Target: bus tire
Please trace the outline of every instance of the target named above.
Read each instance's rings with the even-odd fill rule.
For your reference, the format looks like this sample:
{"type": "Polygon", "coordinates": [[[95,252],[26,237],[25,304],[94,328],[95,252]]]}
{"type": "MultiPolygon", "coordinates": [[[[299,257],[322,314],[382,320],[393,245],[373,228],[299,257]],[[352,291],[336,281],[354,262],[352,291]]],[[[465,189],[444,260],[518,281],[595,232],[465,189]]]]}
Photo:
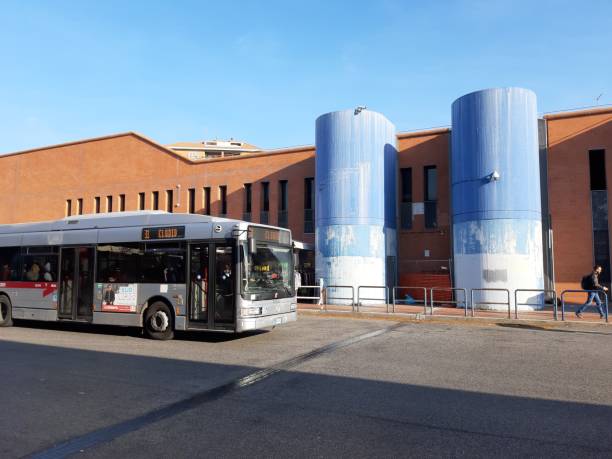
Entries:
{"type": "Polygon", "coordinates": [[[13,325],[12,317],[12,306],[10,301],[8,297],[4,295],[0,295],[0,327],[8,327],[13,325]]]}
{"type": "Polygon", "coordinates": [[[146,334],[151,338],[157,340],[169,340],[173,338],[174,334],[174,323],[172,314],[170,308],[164,302],[158,301],[148,307],[145,313],[145,317],[144,326],[146,334]]]}

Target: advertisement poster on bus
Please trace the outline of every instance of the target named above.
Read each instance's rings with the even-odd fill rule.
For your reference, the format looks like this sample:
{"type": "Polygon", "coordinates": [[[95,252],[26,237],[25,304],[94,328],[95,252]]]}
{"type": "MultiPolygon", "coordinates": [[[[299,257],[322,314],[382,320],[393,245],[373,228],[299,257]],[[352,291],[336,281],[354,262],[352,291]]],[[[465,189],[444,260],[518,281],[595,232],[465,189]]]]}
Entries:
{"type": "Polygon", "coordinates": [[[136,312],[137,304],[137,284],[103,284],[102,299],[102,305],[101,310],[104,312],[136,312]]]}

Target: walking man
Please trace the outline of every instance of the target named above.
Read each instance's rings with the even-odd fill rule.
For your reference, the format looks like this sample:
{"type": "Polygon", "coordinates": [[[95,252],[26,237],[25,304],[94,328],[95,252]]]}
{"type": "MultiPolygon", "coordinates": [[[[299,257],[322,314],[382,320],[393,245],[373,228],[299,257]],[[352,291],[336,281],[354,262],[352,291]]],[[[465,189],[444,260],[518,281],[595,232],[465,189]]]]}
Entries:
{"type": "Polygon", "coordinates": [[[576,312],[576,317],[583,318],[582,313],[594,300],[597,308],[602,319],[604,318],[604,312],[603,312],[601,300],[599,296],[599,291],[607,292],[608,288],[599,284],[599,276],[602,271],[602,267],[599,265],[595,265],[591,274],[590,278],[589,295],[587,300],[576,312]]]}

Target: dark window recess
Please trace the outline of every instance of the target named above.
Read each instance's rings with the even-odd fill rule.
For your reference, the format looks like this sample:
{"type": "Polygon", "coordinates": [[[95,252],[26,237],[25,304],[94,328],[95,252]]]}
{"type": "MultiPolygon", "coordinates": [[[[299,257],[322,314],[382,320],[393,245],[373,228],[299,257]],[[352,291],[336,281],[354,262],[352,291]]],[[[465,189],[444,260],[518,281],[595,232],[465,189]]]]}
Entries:
{"type": "Polygon", "coordinates": [[[78,215],[82,215],[83,213],[83,199],[81,198],[80,197],[77,201],[77,211],[78,215]]]}
{"type": "Polygon", "coordinates": [[[607,188],[606,172],[605,167],[605,150],[589,150],[590,184],[590,190],[606,190],[607,188]]]}
{"type": "Polygon", "coordinates": [[[152,191],[152,203],[151,201],[152,210],[159,210],[159,193],[158,191],[154,191],[153,193],[152,191]]]}
{"type": "Polygon", "coordinates": [[[205,187],[203,188],[204,198],[204,214],[206,215],[210,215],[211,211],[211,191],[210,187],[205,187]]]}
{"type": "Polygon", "coordinates": [[[310,177],[304,179],[304,233],[314,233],[315,203],[314,182],[314,178],[310,177]]]}
{"type": "Polygon", "coordinates": [[[174,205],[173,200],[173,190],[166,190],[166,211],[172,214],[174,205]]]}
{"type": "Polygon", "coordinates": [[[138,196],[138,209],[140,210],[144,210],[145,208],[145,194],[144,192],[140,192],[138,196]]]}
{"type": "Polygon", "coordinates": [[[164,243],[132,243],[102,244],[97,247],[97,282],[102,283],[108,282],[125,283],[185,283],[185,247],[183,243],[164,243]]]}
{"type": "Polygon", "coordinates": [[[113,200],[112,195],[110,195],[106,197],[106,211],[108,212],[112,212],[113,210],[113,200]]]}
{"type": "Polygon", "coordinates": [[[227,215],[227,186],[223,185],[219,187],[219,192],[220,204],[221,208],[220,210],[220,214],[224,216],[227,215]]]}
{"type": "Polygon", "coordinates": [[[593,221],[593,230],[603,230],[608,231],[608,207],[607,190],[601,190],[599,191],[591,191],[591,198],[593,221]]]}
{"type": "Polygon", "coordinates": [[[252,203],[252,184],[246,183],[244,186],[244,209],[243,220],[247,221],[251,221],[252,203]]]}
{"type": "Polygon", "coordinates": [[[602,265],[603,271],[601,274],[600,282],[606,284],[610,284],[610,261],[609,238],[609,232],[606,230],[594,230],[593,236],[594,264],[602,265]]]}
{"type": "Polygon", "coordinates": [[[120,194],[119,197],[119,211],[123,212],[124,210],[125,212],[125,194],[120,194]]]}
{"type": "Polygon", "coordinates": [[[426,166],[424,169],[424,183],[425,187],[424,191],[425,199],[424,203],[425,223],[425,228],[431,229],[437,227],[437,171],[436,166],[426,166]]]}
{"type": "Polygon", "coordinates": [[[590,182],[591,194],[592,219],[593,235],[593,258],[594,264],[598,264],[602,266],[603,270],[600,281],[606,284],[610,284],[610,254],[608,220],[608,209],[607,182],[605,166],[605,150],[589,150],[589,157],[590,182]]]}
{"type": "Polygon", "coordinates": [[[400,206],[400,221],[402,229],[411,229],[413,216],[412,209],[412,204],[413,200],[412,193],[412,168],[401,168],[401,190],[402,190],[400,206]]]}
{"type": "Polygon", "coordinates": [[[94,209],[95,213],[100,213],[100,197],[95,197],[94,200],[94,209]]]}
{"type": "Polygon", "coordinates": [[[71,216],[72,214],[72,202],[70,199],[66,201],[66,216],[71,216]]]}
{"type": "Polygon", "coordinates": [[[194,212],[195,214],[195,189],[191,187],[188,191],[188,212],[193,214],[194,212]]]}
{"type": "Polygon", "coordinates": [[[278,226],[288,228],[288,182],[285,180],[280,180],[279,183],[279,201],[278,222],[278,226]]]}
{"type": "Polygon", "coordinates": [[[269,220],[269,182],[261,182],[261,204],[260,219],[260,223],[267,224],[269,220]]]}

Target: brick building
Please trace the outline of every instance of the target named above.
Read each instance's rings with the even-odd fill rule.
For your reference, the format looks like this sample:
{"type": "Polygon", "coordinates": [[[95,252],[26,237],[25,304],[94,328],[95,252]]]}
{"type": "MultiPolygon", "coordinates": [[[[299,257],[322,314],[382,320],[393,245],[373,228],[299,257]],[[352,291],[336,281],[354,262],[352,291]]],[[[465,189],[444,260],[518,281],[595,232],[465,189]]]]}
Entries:
{"type": "MultiPolygon", "coordinates": [[[[48,220],[76,214],[154,209],[176,212],[196,212],[290,227],[296,240],[314,245],[315,147],[307,146],[267,151],[238,141],[179,142],[166,147],[137,133],[129,132],[7,154],[0,157],[0,185],[4,191],[0,200],[0,224],[48,220]]],[[[555,290],[579,287],[579,279],[597,261],[610,272],[607,181],[612,164],[606,160],[606,152],[612,151],[612,107],[547,115],[541,123],[541,167],[547,190],[542,203],[548,207],[549,219],[543,226],[552,230],[550,264],[554,263],[555,290]]],[[[447,285],[452,279],[449,170],[450,128],[397,134],[398,160],[398,270],[400,283],[447,285]]]]}

